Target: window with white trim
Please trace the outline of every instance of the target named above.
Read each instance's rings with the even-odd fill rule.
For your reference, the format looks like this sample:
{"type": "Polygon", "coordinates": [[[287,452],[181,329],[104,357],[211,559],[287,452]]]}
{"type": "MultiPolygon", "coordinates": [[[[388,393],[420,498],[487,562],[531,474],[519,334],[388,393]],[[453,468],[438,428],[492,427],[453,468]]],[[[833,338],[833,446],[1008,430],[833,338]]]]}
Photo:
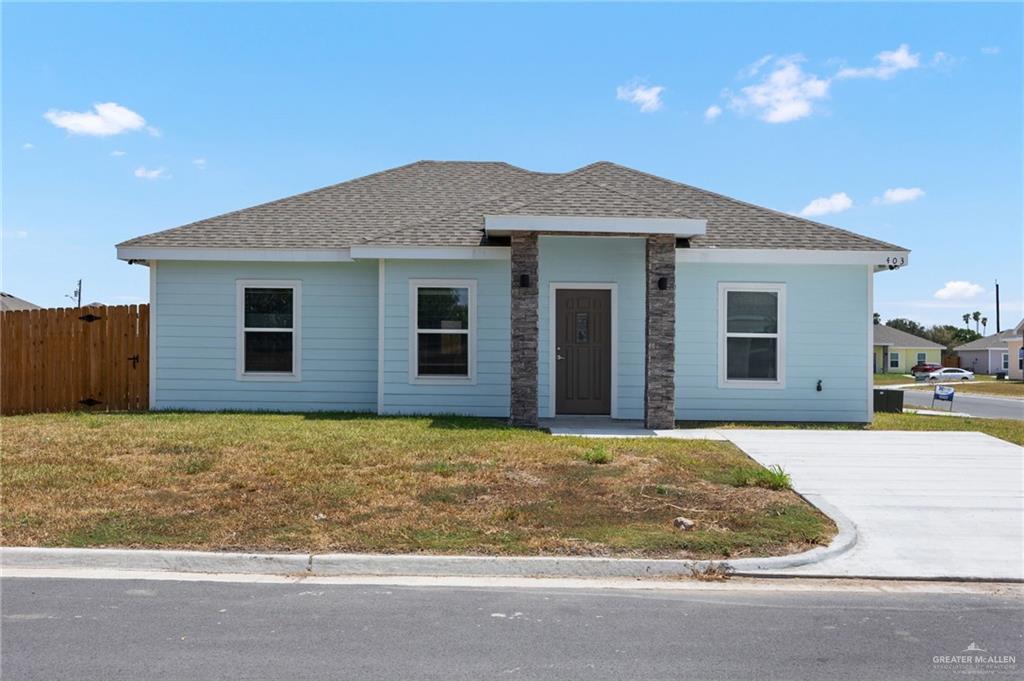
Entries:
{"type": "Polygon", "coordinates": [[[410,282],[411,337],[410,379],[414,381],[469,381],[474,377],[475,282],[470,280],[414,280],[410,282]]]}
{"type": "Polygon", "coordinates": [[[719,313],[720,342],[719,383],[728,387],[783,387],[784,381],[785,284],[730,284],[722,283],[719,287],[720,300],[719,313]]]}
{"type": "Polygon", "coordinates": [[[900,364],[900,356],[898,352],[891,351],[889,354],[889,368],[894,369],[898,369],[900,364]]]}
{"type": "Polygon", "coordinates": [[[927,359],[927,354],[924,352],[921,352],[917,353],[917,358],[916,360],[917,364],[921,364],[926,363],[927,359]]]}
{"type": "Polygon", "coordinates": [[[277,379],[298,380],[300,373],[300,343],[299,339],[300,283],[296,281],[258,280],[239,280],[237,284],[238,321],[237,336],[237,374],[240,379],[272,380],[277,379]]]}
{"type": "Polygon", "coordinates": [[[1002,370],[1009,370],[1009,353],[1002,353],[1002,370]]]}

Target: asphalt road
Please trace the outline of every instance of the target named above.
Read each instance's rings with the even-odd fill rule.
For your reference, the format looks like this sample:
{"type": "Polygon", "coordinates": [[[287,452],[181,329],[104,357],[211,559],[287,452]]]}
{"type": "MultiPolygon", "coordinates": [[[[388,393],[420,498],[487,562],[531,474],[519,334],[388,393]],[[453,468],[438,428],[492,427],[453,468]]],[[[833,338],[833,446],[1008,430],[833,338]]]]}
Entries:
{"type": "Polygon", "coordinates": [[[5,681],[39,680],[348,679],[603,679],[854,680],[858,681],[957,678],[936,656],[957,655],[974,643],[992,655],[1015,655],[1019,671],[996,678],[1020,678],[1024,670],[1024,615],[1019,597],[996,593],[905,593],[745,590],[666,592],[548,589],[381,587],[376,586],[6,578],[2,582],[2,676],[5,681]]]}
{"type": "MultiPolygon", "coordinates": [[[[954,395],[953,411],[983,418],[1003,418],[1024,420],[1024,400],[1019,400],[982,396],[974,396],[958,393],[954,395]]],[[[904,403],[906,407],[911,407],[932,409],[932,390],[904,390],[904,403]]],[[[934,410],[949,410],[949,403],[936,401],[934,410]]]]}

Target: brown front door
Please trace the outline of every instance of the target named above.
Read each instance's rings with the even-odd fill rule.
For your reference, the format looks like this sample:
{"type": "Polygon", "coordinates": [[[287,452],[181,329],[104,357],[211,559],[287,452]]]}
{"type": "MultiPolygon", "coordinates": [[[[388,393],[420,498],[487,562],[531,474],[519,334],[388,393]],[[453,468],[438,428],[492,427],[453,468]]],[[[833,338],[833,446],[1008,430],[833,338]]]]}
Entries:
{"type": "Polygon", "coordinates": [[[610,414],[611,394],[611,292],[607,290],[588,290],[556,289],[556,414],[610,414]]]}

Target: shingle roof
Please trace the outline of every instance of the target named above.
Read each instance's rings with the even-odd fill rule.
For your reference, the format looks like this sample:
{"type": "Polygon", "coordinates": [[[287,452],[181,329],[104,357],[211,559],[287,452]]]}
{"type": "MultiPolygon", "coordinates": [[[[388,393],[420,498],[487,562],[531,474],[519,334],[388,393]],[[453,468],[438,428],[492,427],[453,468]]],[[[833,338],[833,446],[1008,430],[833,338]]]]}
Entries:
{"type": "Polygon", "coordinates": [[[892,347],[915,348],[945,348],[942,345],[898,329],[893,328],[882,324],[875,324],[873,328],[874,330],[874,345],[887,345],[892,347]]]}
{"type": "Polygon", "coordinates": [[[5,292],[0,292],[0,311],[12,311],[33,310],[42,309],[41,307],[28,301],[24,300],[5,292]]]}
{"type": "Polygon", "coordinates": [[[898,246],[607,162],[598,162],[564,174],[533,172],[504,163],[423,161],[127,241],[118,246],[220,247],[334,249],[360,244],[389,245],[485,246],[484,214],[565,215],[612,217],[677,217],[707,220],[707,234],[690,239],[692,248],[753,248],[835,250],[902,250],[898,246]]]}
{"type": "Polygon", "coordinates": [[[984,337],[956,347],[956,351],[986,350],[991,349],[1005,349],[1007,339],[1016,337],[1016,333],[1014,329],[1008,329],[1001,332],[984,337]]]}

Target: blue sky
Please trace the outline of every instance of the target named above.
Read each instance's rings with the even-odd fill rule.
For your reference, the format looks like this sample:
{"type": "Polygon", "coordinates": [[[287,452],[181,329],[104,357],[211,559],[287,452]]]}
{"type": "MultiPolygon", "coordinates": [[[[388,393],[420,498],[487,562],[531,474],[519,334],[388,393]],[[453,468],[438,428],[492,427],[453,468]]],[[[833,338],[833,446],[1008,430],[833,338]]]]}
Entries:
{"type": "Polygon", "coordinates": [[[59,306],[81,276],[85,300],[119,304],[147,299],[147,269],[116,261],[113,245],[118,241],[423,158],[503,160],[535,170],[565,171],[596,160],[609,160],[877,237],[912,249],[911,267],[875,275],[876,308],[885,318],[905,316],[927,323],[960,323],[962,313],[980,309],[994,323],[993,279],[1002,283],[1004,328],[1024,315],[1022,272],[1022,8],[1020,4],[708,5],[346,5],[202,4],[3,5],[3,289],[42,305],[59,306]]]}

